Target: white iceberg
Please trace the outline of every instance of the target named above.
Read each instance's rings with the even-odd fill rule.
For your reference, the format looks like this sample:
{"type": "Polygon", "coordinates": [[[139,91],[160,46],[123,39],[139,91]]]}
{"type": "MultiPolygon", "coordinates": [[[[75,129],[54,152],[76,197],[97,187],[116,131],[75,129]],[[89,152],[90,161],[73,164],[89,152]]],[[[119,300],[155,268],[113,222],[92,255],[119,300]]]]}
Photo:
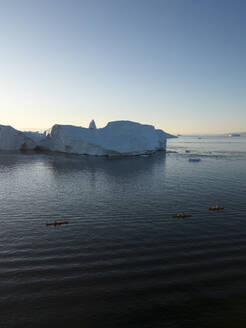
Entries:
{"type": "Polygon", "coordinates": [[[22,133],[26,134],[24,135],[31,139],[37,144],[38,144],[46,137],[45,134],[46,133],[37,132],[27,131],[26,133],[26,131],[22,133]]]}
{"type": "Polygon", "coordinates": [[[94,120],[92,120],[89,125],[89,129],[96,129],[96,125],[94,120]]]}
{"type": "Polygon", "coordinates": [[[50,129],[43,133],[35,132],[21,132],[9,126],[0,125],[0,150],[23,150],[44,149],[52,151],[79,154],[102,156],[101,155],[113,156],[122,155],[137,155],[150,154],[157,151],[166,149],[166,133],[161,130],[157,130],[152,126],[129,121],[118,121],[110,122],[103,128],[97,129],[93,119],[88,128],[78,127],[70,125],[55,125],[50,129]]]}
{"type": "Polygon", "coordinates": [[[143,125],[139,123],[128,121],[119,121],[109,122],[106,127],[97,129],[94,121],[93,120],[88,128],[79,127],[68,125],[54,125],[50,130],[46,131],[46,138],[41,142],[41,146],[52,151],[81,154],[94,155],[107,155],[111,156],[118,155],[136,155],[152,153],[159,150],[166,150],[166,134],[161,130],[156,130],[152,125],[143,125]]]}
{"type": "Polygon", "coordinates": [[[22,132],[15,129],[10,126],[8,126],[0,125],[0,150],[30,150],[35,148],[36,144],[34,140],[28,136],[27,136],[22,132]]]}

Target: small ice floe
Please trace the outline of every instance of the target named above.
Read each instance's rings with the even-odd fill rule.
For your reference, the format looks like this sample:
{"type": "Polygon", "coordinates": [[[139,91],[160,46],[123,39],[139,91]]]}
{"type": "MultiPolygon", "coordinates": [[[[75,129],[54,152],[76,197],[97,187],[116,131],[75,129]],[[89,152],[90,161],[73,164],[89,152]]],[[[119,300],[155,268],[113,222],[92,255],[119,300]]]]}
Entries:
{"type": "Polygon", "coordinates": [[[199,162],[202,160],[199,158],[189,158],[189,162],[199,162]]]}

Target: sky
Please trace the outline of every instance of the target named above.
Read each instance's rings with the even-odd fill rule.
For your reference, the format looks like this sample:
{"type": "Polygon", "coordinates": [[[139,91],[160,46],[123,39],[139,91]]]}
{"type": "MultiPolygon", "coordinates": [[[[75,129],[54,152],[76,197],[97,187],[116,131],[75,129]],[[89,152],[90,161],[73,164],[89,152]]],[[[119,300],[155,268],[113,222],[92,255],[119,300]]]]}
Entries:
{"type": "Polygon", "coordinates": [[[170,133],[188,134],[193,133],[217,133],[246,131],[246,0],[240,0],[0,0],[0,124],[10,125],[22,130],[40,130],[50,128],[54,123],[88,126],[91,119],[95,119],[97,126],[104,127],[108,121],[121,120],[130,120],[153,125],[170,133]]]}

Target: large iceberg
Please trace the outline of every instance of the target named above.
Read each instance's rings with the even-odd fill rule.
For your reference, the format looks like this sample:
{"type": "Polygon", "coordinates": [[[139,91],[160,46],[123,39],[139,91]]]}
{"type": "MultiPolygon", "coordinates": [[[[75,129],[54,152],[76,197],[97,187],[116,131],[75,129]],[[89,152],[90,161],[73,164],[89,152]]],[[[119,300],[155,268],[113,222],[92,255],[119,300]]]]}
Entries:
{"type": "Polygon", "coordinates": [[[30,131],[26,132],[26,131],[24,132],[25,136],[26,136],[33,140],[36,144],[39,144],[41,140],[45,138],[45,133],[35,132],[30,131]]]}
{"type": "Polygon", "coordinates": [[[124,155],[134,155],[149,154],[159,150],[166,150],[166,133],[161,130],[157,130],[151,125],[144,125],[139,123],[128,121],[118,121],[110,122],[103,128],[97,129],[93,119],[88,128],[79,127],[70,125],[55,125],[44,133],[30,132],[20,132],[8,126],[0,126],[0,150],[42,149],[51,151],[89,155],[96,155],[100,156],[105,155],[111,156],[124,155]]]}
{"type": "Polygon", "coordinates": [[[26,135],[22,132],[15,129],[10,126],[8,126],[0,125],[0,150],[24,150],[33,149],[36,147],[36,143],[33,139],[26,135]]]}
{"type": "Polygon", "coordinates": [[[166,140],[165,133],[161,130],[156,130],[152,125],[143,125],[139,123],[128,121],[119,121],[109,122],[106,127],[97,129],[94,121],[93,120],[88,128],[79,127],[68,125],[54,125],[50,130],[46,131],[46,137],[42,143],[43,147],[53,151],[81,154],[94,155],[107,155],[111,156],[118,155],[136,155],[152,153],[159,150],[166,150],[166,140]]]}

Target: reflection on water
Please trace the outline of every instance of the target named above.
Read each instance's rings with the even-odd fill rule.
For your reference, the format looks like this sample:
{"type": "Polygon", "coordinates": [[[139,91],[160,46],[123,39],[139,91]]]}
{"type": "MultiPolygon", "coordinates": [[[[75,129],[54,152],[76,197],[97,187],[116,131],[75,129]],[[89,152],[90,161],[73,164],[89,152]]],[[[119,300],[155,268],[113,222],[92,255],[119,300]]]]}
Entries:
{"type": "Polygon", "coordinates": [[[96,158],[57,154],[22,154],[0,153],[0,282],[1,286],[0,303],[1,308],[0,317],[1,327],[240,327],[246,324],[245,306],[246,280],[246,225],[245,221],[246,203],[246,183],[245,166],[246,156],[242,150],[243,138],[240,147],[228,144],[221,146],[223,141],[182,138],[168,141],[168,149],[177,152],[159,153],[149,157],[115,158],[96,158]],[[46,227],[46,223],[55,220],[69,220],[69,225],[57,227],[46,227]],[[173,219],[172,215],[178,211],[191,212],[193,217],[185,219],[173,219]],[[218,203],[226,207],[224,211],[212,213],[207,208],[218,203]],[[198,163],[189,163],[187,159],[195,154],[203,159],[198,163]],[[191,153],[185,153],[185,149],[190,149],[191,153]]]}
{"type": "Polygon", "coordinates": [[[53,170],[59,174],[62,173],[69,174],[74,171],[84,171],[92,173],[98,172],[103,173],[112,177],[116,176],[117,177],[121,176],[128,177],[132,176],[136,177],[136,175],[146,174],[146,171],[152,172],[156,169],[161,166],[163,169],[163,164],[165,161],[166,154],[162,152],[159,152],[155,154],[147,157],[140,156],[121,158],[93,157],[87,156],[83,156],[79,157],[75,156],[68,156],[60,155],[56,154],[56,156],[50,158],[49,162],[50,168],[55,169],[53,170]]]}

